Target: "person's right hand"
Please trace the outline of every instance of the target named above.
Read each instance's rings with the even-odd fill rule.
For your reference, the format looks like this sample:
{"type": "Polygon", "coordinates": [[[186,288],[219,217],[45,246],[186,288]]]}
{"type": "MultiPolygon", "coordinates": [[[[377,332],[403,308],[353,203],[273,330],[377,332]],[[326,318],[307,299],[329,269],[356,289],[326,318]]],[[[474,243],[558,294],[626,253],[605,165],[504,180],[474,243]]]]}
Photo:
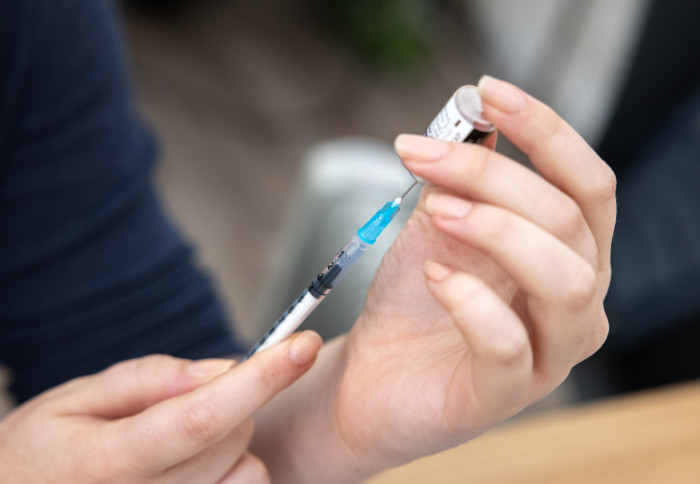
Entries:
{"type": "Polygon", "coordinates": [[[312,366],[322,342],[318,334],[308,331],[300,333],[236,366],[229,360],[203,360],[196,362],[157,355],[122,362],[98,374],[73,380],[48,391],[19,407],[0,423],[0,481],[5,484],[54,482],[81,483],[258,483],[270,481],[264,463],[247,451],[253,432],[252,414],[303,374],[312,366]]]}

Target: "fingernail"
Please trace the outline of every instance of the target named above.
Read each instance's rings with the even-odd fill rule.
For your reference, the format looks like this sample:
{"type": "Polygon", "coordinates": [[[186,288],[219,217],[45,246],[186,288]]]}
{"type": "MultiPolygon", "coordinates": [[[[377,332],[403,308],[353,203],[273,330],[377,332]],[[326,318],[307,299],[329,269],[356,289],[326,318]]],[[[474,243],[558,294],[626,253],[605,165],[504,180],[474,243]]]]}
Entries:
{"type": "Polygon", "coordinates": [[[440,193],[433,193],[428,195],[425,202],[425,210],[430,214],[452,219],[463,218],[472,209],[473,205],[471,202],[457,197],[440,193]]]}
{"type": "Polygon", "coordinates": [[[478,82],[479,93],[483,102],[487,103],[501,111],[511,114],[515,114],[524,108],[526,100],[522,92],[517,88],[511,84],[484,74],[478,82]]]}
{"type": "Polygon", "coordinates": [[[424,265],[423,269],[425,275],[430,281],[435,282],[440,282],[448,276],[454,272],[454,270],[440,263],[433,261],[427,261],[424,265]]]}
{"type": "Polygon", "coordinates": [[[207,380],[212,379],[226,372],[233,366],[234,362],[230,360],[216,359],[204,359],[202,360],[194,361],[188,365],[187,370],[190,375],[198,379],[207,380]]]}
{"type": "Polygon", "coordinates": [[[304,366],[314,360],[322,345],[322,340],[318,334],[312,331],[303,331],[292,336],[289,348],[289,355],[291,360],[299,366],[304,366]]]}
{"type": "Polygon", "coordinates": [[[449,143],[445,141],[418,135],[404,134],[400,134],[395,140],[394,146],[397,153],[401,158],[416,162],[426,162],[435,161],[441,158],[447,154],[450,148],[449,143]]]}

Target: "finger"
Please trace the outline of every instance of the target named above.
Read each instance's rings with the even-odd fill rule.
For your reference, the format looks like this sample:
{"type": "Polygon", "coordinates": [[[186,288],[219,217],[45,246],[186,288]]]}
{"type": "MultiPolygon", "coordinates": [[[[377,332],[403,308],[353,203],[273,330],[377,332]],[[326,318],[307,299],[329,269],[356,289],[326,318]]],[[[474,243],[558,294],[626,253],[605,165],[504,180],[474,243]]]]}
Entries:
{"type": "Polygon", "coordinates": [[[476,145],[449,143],[424,137],[401,135],[396,140],[396,149],[409,170],[437,186],[479,201],[505,208],[533,222],[554,235],[581,253],[591,254],[597,265],[598,251],[590,230],[581,210],[574,200],[530,169],[500,154],[476,145]],[[425,155],[434,150],[444,153],[437,157],[425,155]]]}
{"type": "Polygon", "coordinates": [[[255,427],[253,419],[249,418],[231,432],[222,440],[197,455],[166,470],[163,475],[171,477],[178,482],[219,482],[223,476],[228,475],[232,468],[232,463],[235,463],[245,456],[253,436],[255,427]]]}
{"type": "Polygon", "coordinates": [[[271,478],[264,463],[256,456],[250,453],[246,453],[236,464],[231,470],[229,474],[222,479],[218,484],[267,484],[271,482],[271,478]]]}
{"type": "MultiPolygon", "coordinates": [[[[498,132],[494,130],[490,135],[488,135],[481,145],[492,151],[496,149],[498,137],[498,132]]],[[[466,144],[472,144],[470,143],[463,143],[466,144]]]]}
{"type": "Polygon", "coordinates": [[[479,91],[482,98],[484,114],[500,131],[525,153],[543,176],[573,198],[577,202],[590,226],[600,249],[600,267],[609,266],[609,252],[616,215],[615,188],[616,180],[613,172],[571,126],[564,121],[550,108],[507,82],[484,76],[479,83],[479,91]]]}
{"type": "Polygon", "coordinates": [[[443,232],[490,255],[503,270],[510,275],[529,297],[528,309],[537,313],[532,321],[535,339],[538,344],[537,363],[541,368],[555,370],[574,363],[581,351],[581,347],[592,345],[590,338],[600,338],[606,331],[598,326],[608,323],[600,321],[600,309],[602,305],[602,296],[599,292],[596,270],[578,254],[550,234],[525,219],[498,207],[475,203],[444,194],[431,194],[426,200],[426,210],[431,214],[434,225],[443,232]]]}
{"type": "Polygon", "coordinates": [[[489,254],[527,293],[538,299],[576,307],[588,305],[596,296],[597,276],[590,265],[583,258],[550,234],[528,221],[502,208],[468,201],[447,194],[433,193],[426,198],[426,210],[433,218],[433,223],[442,231],[489,254]]]}
{"type": "Polygon", "coordinates": [[[143,466],[146,462],[150,471],[173,466],[203,451],[221,440],[274,396],[297,379],[311,367],[322,344],[321,338],[311,330],[294,335],[289,339],[258,354],[219,377],[189,393],[162,402],[131,418],[118,421],[117,433],[123,438],[114,441],[128,441],[133,443],[126,458],[130,466],[143,466]]]}
{"type": "Polygon", "coordinates": [[[105,418],[117,418],[133,415],[158,402],[188,392],[225,372],[231,368],[234,362],[227,359],[209,359],[194,361],[163,355],[151,355],[118,363],[100,373],[76,380],[64,394],[61,403],[61,411],[65,413],[89,415],[105,418]]]}
{"type": "MultiPolygon", "coordinates": [[[[527,333],[519,319],[497,294],[481,280],[438,263],[428,261],[424,267],[428,287],[436,299],[450,314],[469,347],[473,363],[469,365],[461,365],[460,374],[454,375],[453,380],[457,386],[453,393],[458,401],[462,395],[471,395],[474,402],[484,413],[500,418],[504,409],[519,408],[525,404],[520,400],[531,379],[532,355],[527,333]]],[[[453,412],[460,412],[464,409],[454,408],[453,412]]],[[[448,401],[448,407],[453,405],[448,401]]]]}

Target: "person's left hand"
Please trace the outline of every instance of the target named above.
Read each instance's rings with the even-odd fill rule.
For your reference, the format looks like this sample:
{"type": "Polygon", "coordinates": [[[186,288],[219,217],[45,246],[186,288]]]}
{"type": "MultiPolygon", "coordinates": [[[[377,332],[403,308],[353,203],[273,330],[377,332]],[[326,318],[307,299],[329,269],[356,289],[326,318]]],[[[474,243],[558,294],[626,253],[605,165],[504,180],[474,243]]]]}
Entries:
{"type": "Polygon", "coordinates": [[[450,143],[411,135],[398,137],[395,148],[409,170],[432,183],[423,190],[419,205],[383,261],[371,287],[365,309],[346,341],[335,411],[339,433],[351,455],[364,462],[375,462],[378,467],[405,461],[463,443],[547,395],[565,379],[573,366],[593,353],[606,338],[608,326],[602,303],[610,281],[610,245],[616,216],[615,177],[610,169],[573,129],[546,106],[508,83],[487,77],[480,85],[486,118],[528,155],[539,174],[483,146],[450,143]]]}

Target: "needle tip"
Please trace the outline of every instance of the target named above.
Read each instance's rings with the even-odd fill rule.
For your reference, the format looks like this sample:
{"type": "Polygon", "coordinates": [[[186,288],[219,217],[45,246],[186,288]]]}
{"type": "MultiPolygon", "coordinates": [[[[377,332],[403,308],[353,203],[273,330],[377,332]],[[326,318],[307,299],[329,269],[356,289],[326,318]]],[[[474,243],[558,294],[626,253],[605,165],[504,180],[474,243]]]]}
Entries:
{"type": "Polygon", "coordinates": [[[418,183],[417,181],[414,181],[409,187],[401,196],[396,199],[398,204],[400,204],[403,199],[418,183]]]}

